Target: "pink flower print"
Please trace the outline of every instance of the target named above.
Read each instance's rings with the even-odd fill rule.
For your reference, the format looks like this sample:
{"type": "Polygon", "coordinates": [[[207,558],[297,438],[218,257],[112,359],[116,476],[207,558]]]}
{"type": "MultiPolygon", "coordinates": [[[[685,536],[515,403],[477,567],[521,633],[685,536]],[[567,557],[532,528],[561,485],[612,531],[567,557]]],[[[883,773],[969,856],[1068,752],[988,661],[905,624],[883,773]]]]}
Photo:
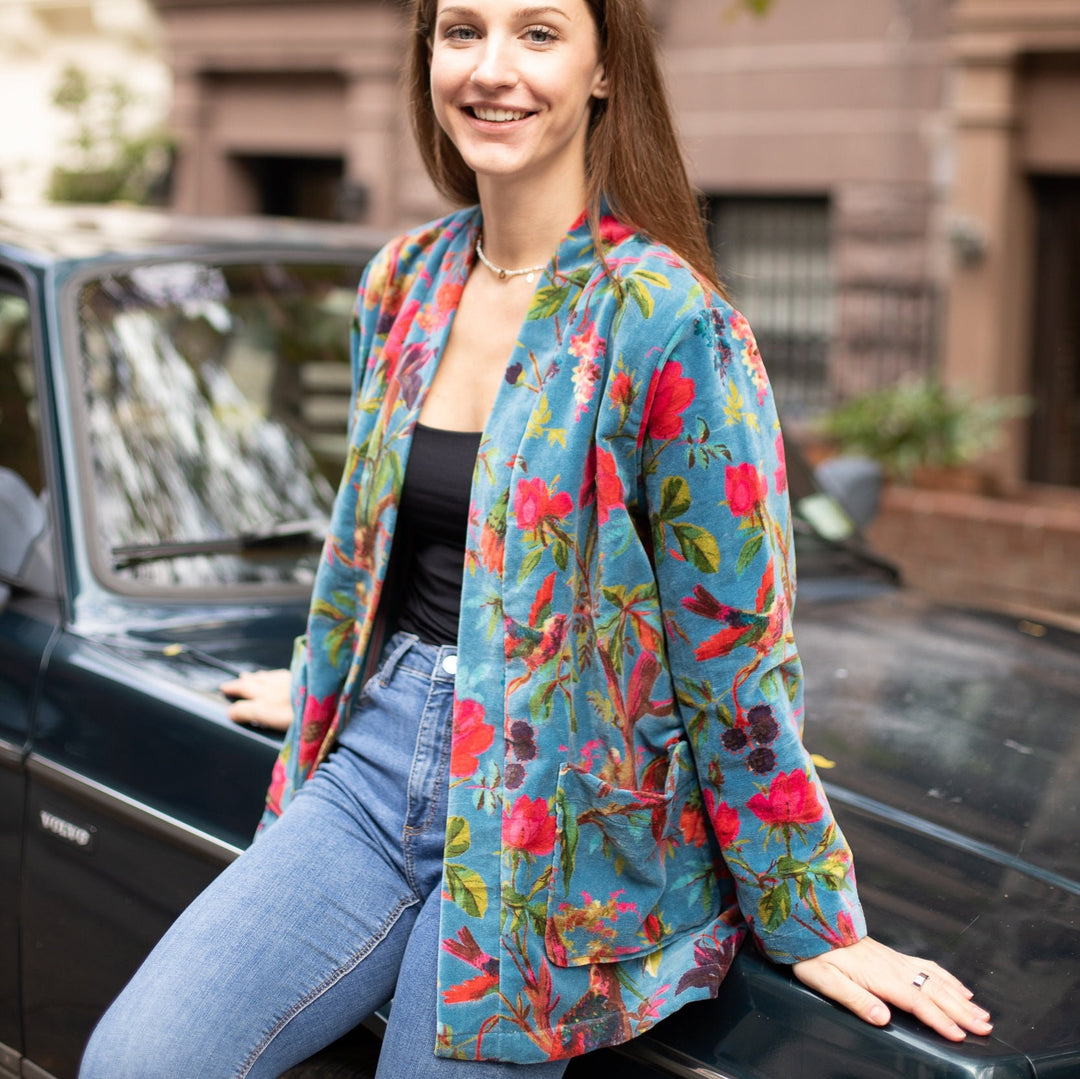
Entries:
{"type": "Polygon", "coordinates": [[[600,367],[594,360],[587,358],[582,358],[572,371],[572,382],[574,387],[575,407],[575,421],[580,421],[581,417],[594,395],[596,383],[600,374],[600,367]]]}
{"type": "Polygon", "coordinates": [[[810,782],[806,773],[800,770],[789,773],[780,773],[774,777],[767,796],[760,791],[748,801],[748,806],[761,821],[770,826],[798,825],[811,824],[821,819],[824,810],[819,800],[816,787],[810,782]]]}
{"type": "Polygon", "coordinates": [[[514,511],[519,529],[526,532],[536,531],[545,521],[558,520],[566,517],[573,510],[573,503],[570,495],[565,492],[558,492],[552,497],[543,478],[536,477],[529,480],[519,480],[514,503],[514,511]]]}
{"type": "Polygon", "coordinates": [[[782,493],[787,490],[786,459],[784,443],[782,434],[778,432],[775,442],[775,448],[779,464],[774,473],[774,486],[777,493],[782,493]]]}
{"type": "Polygon", "coordinates": [[[752,513],[764,500],[767,494],[766,482],[755,466],[747,461],[737,466],[727,466],[725,474],[725,489],[728,507],[734,516],[745,517],[752,513]]]}
{"type": "Polygon", "coordinates": [[[546,800],[542,798],[532,799],[523,794],[515,801],[511,811],[504,811],[503,824],[503,840],[506,846],[540,857],[551,854],[554,846],[556,827],[556,818],[550,811],[546,800]]]}

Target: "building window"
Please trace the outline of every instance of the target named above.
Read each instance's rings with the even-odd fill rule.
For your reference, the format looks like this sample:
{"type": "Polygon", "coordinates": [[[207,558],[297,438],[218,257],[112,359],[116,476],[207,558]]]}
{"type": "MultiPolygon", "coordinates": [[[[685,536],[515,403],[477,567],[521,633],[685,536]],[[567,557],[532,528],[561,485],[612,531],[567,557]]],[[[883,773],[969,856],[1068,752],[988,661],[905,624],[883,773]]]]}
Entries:
{"type": "Polygon", "coordinates": [[[746,316],[752,326],[768,370],[778,404],[786,418],[808,417],[821,412],[832,400],[828,374],[828,355],[834,319],[830,208],[827,198],[724,197],[710,199],[711,241],[721,276],[735,305],[746,316]]]}

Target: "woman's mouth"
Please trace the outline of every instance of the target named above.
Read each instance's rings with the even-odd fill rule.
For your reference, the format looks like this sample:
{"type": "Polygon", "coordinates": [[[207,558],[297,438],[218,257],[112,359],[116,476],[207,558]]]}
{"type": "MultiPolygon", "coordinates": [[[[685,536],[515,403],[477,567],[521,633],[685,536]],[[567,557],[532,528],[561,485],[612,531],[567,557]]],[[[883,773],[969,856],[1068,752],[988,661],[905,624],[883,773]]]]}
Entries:
{"type": "Polygon", "coordinates": [[[466,111],[472,114],[476,119],[487,122],[502,123],[517,121],[527,118],[531,113],[527,111],[478,106],[467,107],[466,111]]]}

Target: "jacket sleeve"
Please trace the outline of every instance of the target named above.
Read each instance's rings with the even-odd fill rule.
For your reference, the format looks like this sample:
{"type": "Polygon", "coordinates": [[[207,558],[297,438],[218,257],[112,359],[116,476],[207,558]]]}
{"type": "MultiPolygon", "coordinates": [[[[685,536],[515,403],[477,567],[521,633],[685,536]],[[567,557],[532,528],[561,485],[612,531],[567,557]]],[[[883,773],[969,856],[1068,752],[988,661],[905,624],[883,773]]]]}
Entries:
{"type": "Polygon", "coordinates": [[[848,848],[832,816],[811,759],[802,742],[802,676],[791,623],[794,594],[794,556],[782,441],[771,393],[752,334],[742,316],[719,300],[683,318],[652,374],[642,416],[641,470],[676,700],[692,748],[706,812],[738,891],[739,905],[761,948],[776,961],[792,962],[853,942],[866,933],[848,848]]]}
{"type": "MultiPolygon", "coordinates": [[[[314,766],[317,752],[332,721],[338,699],[333,685],[311,686],[311,646],[321,647],[325,661],[321,666],[331,684],[344,677],[343,665],[348,659],[348,650],[332,639],[328,642],[325,626],[319,620],[319,596],[346,597],[347,591],[335,590],[334,577],[342,572],[341,547],[351,542],[352,530],[343,511],[350,503],[339,494],[313,589],[313,604],[306,633],[295,640],[290,667],[290,696],[294,716],[274,767],[259,831],[275,821],[314,766]]],[[[383,249],[370,261],[361,278],[351,323],[350,346],[353,403],[349,423],[349,452],[340,486],[349,484],[362,449],[353,443],[358,410],[365,398],[364,389],[373,344],[384,334],[386,299],[396,260],[396,248],[392,245],[383,249]]],[[[342,610],[339,625],[348,628],[347,611],[342,610]]]]}

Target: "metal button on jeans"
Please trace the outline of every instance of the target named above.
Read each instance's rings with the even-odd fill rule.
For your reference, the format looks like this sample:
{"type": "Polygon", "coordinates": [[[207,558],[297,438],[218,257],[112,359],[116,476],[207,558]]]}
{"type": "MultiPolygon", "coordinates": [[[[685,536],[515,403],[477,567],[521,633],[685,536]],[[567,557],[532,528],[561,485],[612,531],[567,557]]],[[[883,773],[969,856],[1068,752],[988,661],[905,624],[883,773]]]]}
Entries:
{"type": "Polygon", "coordinates": [[[456,674],[458,663],[458,659],[456,654],[446,656],[442,659],[441,666],[445,673],[452,675],[456,674]]]}

